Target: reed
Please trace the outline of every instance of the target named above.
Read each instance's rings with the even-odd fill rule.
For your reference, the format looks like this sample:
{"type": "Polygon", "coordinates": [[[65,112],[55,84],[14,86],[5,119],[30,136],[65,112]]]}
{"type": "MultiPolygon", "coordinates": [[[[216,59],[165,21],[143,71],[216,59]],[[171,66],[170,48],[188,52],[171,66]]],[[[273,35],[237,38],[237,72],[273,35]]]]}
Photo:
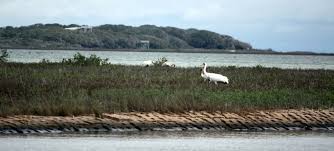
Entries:
{"type": "Polygon", "coordinates": [[[246,67],[209,67],[207,71],[225,74],[230,80],[230,84],[216,86],[203,81],[200,75],[200,68],[174,68],[154,66],[150,67],[115,65],[106,64],[101,66],[91,65],[85,66],[57,63],[35,63],[31,64],[15,63],[0,64],[0,115],[4,116],[9,115],[27,114],[40,115],[69,115],[100,114],[104,112],[127,112],[131,111],[146,112],[168,112],[201,111],[223,111],[238,112],[250,110],[289,109],[309,108],[313,109],[334,108],[334,70],[311,70],[267,68],[259,66],[250,68],[246,67]]]}

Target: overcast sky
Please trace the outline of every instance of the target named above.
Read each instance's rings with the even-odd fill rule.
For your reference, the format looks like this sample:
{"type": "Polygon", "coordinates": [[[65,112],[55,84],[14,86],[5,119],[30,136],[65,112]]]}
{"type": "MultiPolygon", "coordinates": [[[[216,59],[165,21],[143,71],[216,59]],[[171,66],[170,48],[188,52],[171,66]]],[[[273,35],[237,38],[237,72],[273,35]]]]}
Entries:
{"type": "Polygon", "coordinates": [[[84,24],[92,25],[111,24],[122,24],[136,26],[147,24],[151,24],[159,26],[173,26],[181,28],[194,28],[210,30],[222,34],[228,34],[240,40],[251,43],[255,48],[270,48],[281,51],[302,51],[306,50],[322,52],[334,52],[334,0],[0,0],[0,26],[16,26],[29,25],[37,23],[84,24]]]}

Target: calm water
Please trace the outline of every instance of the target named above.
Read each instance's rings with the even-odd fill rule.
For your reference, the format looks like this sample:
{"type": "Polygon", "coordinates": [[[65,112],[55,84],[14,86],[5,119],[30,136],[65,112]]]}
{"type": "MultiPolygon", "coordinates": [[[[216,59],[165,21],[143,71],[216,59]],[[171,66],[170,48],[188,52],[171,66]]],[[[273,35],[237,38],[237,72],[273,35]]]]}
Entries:
{"type": "Polygon", "coordinates": [[[178,151],[199,151],[203,150],[212,151],[220,151],[224,150],[235,151],[239,150],[254,151],[262,151],[260,150],[271,151],[289,150],[298,151],[329,151],[334,149],[334,133],[328,133],[273,133],[256,132],[250,133],[230,133],[232,132],[211,133],[195,132],[197,133],[181,132],[158,132],[160,133],[125,134],[86,135],[67,135],[45,136],[0,136],[0,150],[7,151],[90,151],[115,151],[119,150],[124,151],[163,151],[167,150],[178,151]]]}
{"type": "MultiPolygon", "coordinates": [[[[165,57],[171,62],[175,64],[180,67],[191,67],[200,66],[204,62],[208,63],[209,66],[253,66],[260,65],[268,67],[291,68],[314,69],[329,69],[334,70],[334,56],[323,56],[301,55],[266,55],[252,54],[254,55],[246,54],[224,54],[202,53],[181,53],[159,52],[138,52],[94,51],[81,51],[79,52],[87,56],[91,54],[95,54],[103,58],[109,58],[110,62],[114,64],[136,65],[140,65],[146,60],[157,60],[158,58],[165,57]]],[[[9,61],[18,62],[40,62],[44,58],[49,60],[53,62],[60,61],[64,58],[71,58],[77,51],[55,50],[9,50],[10,57],[9,61]]]]}

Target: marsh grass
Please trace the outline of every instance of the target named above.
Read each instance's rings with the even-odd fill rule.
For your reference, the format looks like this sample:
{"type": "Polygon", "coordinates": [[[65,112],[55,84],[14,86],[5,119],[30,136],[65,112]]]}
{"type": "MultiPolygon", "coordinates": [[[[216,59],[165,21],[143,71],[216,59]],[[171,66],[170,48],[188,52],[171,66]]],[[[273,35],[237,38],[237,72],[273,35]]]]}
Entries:
{"type": "Polygon", "coordinates": [[[227,111],[236,112],[252,110],[312,108],[310,109],[333,108],[334,104],[334,70],[308,70],[286,69],[255,67],[251,68],[241,67],[210,67],[207,71],[225,74],[230,80],[230,84],[216,86],[203,81],[200,75],[200,68],[178,68],[129,66],[117,65],[89,66],[68,65],[59,63],[38,63],[34,64],[9,63],[0,65],[0,115],[32,114],[37,115],[73,115],[92,114],[99,115],[104,112],[127,112],[131,111],[148,112],[170,112],[199,111],[203,110],[210,111],[227,111]]]}

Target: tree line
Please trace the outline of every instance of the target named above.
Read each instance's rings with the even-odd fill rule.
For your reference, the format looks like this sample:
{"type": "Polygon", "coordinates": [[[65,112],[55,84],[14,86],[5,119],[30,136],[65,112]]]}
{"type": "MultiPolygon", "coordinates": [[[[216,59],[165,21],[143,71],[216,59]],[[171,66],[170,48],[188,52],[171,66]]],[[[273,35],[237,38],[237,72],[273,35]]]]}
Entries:
{"type": "Polygon", "coordinates": [[[194,48],[211,49],[249,49],[253,48],[250,44],[240,41],[228,35],[222,35],[211,31],[194,29],[183,29],[172,27],[160,27],[152,25],[144,25],[136,27],[121,25],[113,25],[107,24],[94,27],[92,32],[84,32],[80,30],[67,30],[64,28],[75,27],[80,27],[79,25],[73,24],[69,25],[53,24],[36,24],[28,26],[15,27],[9,26],[0,28],[0,47],[5,48],[46,48],[50,49],[55,48],[73,49],[88,48],[122,49],[134,49],[139,48],[140,42],[142,40],[150,40],[150,48],[157,49],[190,49],[194,48]]]}

